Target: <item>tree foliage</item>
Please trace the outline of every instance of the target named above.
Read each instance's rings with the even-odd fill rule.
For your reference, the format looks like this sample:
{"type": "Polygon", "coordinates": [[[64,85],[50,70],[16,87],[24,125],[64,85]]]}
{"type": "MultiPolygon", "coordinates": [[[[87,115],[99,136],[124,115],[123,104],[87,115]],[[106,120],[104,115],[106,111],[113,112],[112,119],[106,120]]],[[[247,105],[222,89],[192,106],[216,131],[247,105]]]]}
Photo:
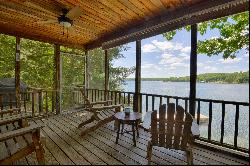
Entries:
{"type": "MultiPolygon", "coordinates": [[[[21,81],[25,83],[30,87],[41,88],[54,88],[54,77],[55,73],[54,56],[54,46],[50,44],[25,39],[21,39],[21,81]]],[[[61,47],[61,51],[72,52],[72,55],[61,55],[62,67],[62,81],[63,93],[62,100],[64,106],[70,104],[72,97],[72,86],[83,84],[84,80],[84,68],[85,70],[84,62],[84,55],[85,55],[83,50],[79,50],[61,47]],[[75,53],[79,54],[83,56],[74,56],[74,52],[75,53]]],[[[8,36],[0,34],[0,78],[10,78],[15,76],[15,37],[8,36]]],[[[90,84],[92,88],[104,89],[104,54],[103,50],[99,49],[95,49],[89,53],[90,67],[90,73],[91,77],[90,84]]],[[[124,80],[127,76],[133,72],[133,68],[114,67],[112,63],[113,59],[118,59],[124,57],[121,53],[122,50],[126,49],[126,47],[119,47],[109,50],[110,70],[110,88],[113,90],[118,90],[124,82],[124,80]]]]}
{"type": "MultiPolygon", "coordinates": [[[[219,30],[220,36],[215,38],[207,39],[203,41],[199,40],[198,43],[198,53],[203,54],[210,56],[222,54],[225,59],[229,57],[231,58],[235,58],[239,50],[244,49],[246,49],[246,51],[249,51],[249,12],[243,12],[245,13],[241,13],[227,17],[216,19],[201,23],[198,26],[198,30],[202,36],[203,35],[207,33],[206,32],[210,29],[211,30],[215,30],[215,29],[219,30]]],[[[168,40],[172,40],[175,35],[176,35],[177,31],[181,30],[184,28],[180,28],[180,29],[166,33],[162,35],[168,40]]],[[[186,31],[190,31],[190,26],[185,27],[186,31]]]]}

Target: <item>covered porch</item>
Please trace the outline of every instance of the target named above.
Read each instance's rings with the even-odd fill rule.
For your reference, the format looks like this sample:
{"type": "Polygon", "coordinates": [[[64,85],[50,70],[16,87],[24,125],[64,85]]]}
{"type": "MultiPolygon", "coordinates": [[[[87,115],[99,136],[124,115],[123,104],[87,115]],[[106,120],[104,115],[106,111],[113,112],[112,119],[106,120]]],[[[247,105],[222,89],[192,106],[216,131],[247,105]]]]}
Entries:
{"type": "MultiPolygon", "coordinates": [[[[116,145],[115,140],[116,135],[112,122],[83,137],[78,133],[77,125],[89,117],[85,110],[78,110],[78,106],[84,104],[82,101],[83,97],[81,93],[73,88],[72,108],[64,111],[61,106],[62,100],[62,83],[61,54],[69,54],[73,52],[61,52],[61,46],[85,50],[84,58],[85,68],[83,72],[84,78],[83,86],[87,96],[93,103],[99,99],[111,100],[113,104],[125,104],[132,105],[134,110],[143,114],[151,110],[157,110],[160,105],[173,102],[177,105],[181,102],[186,111],[193,115],[196,122],[200,124],[203,118],[201,114],[201,103],[208,103],[209,115],[207,119],[207,137],[201,137],[195,141],[194,154],[194,164],[249,164],[249,149],[240,147],[238,139],[239,123],[239,114],[242,107],[249,109],[249,103],[219,100],[197,99],[196,94],[197,60],[197,47],[198,23],[242,12],[249,10],[249,0],[217,0],[208,1],[204,0],[186,1],[169,1],[151,0],[146,2],[137,0],[109,2],[105,0],[101,1],[97,0],[93,3],[86,1],[73,1],[69,0],[59,1],[34,1],[26,0],[22,1],[6,1],[0,2],[1,13],[0,18],[0,33],[16,37],[15,56],[15,93],[8,93],[0,94],[0,112],[7,109],[20,108],[22,112],[31,113],[30,124],[46,124],[40,131],[46,136],[45,155],[46,164],[127,164],[146,164],[147,141],[151,138],[149,133],[141,129],[137,147],[132,147],[131,135],[125,135],[121,137],[121,141],[116,145]],[[141,40],[166,32],[180,28],[191,24],[190,80],[190,90],[189,97],[183,97],[141,93],[141,40]],[[20,91],[20,72],[22,68],[20,60],[21,52],[20,44],[23,38],[54,44],[54,85],[52,89],[33,89],[24,93],[20,91]],[[135,92],[112,91],[109,87],[109,49],[134,41],[136,42],[136,53],[135,92]],[[105,78],[104,89],[91,89],[89,83],[91,74],[89,70],[89,51],[100,47],[104,50],[103,55],[105,59],[105,78]],[[229,144],[224,142],[226,105],[233,105],[235,112],[233,142],[229,144]],[[212,125],[214,104],[219,104],[222,109],[221,113],[220,136],[219,140],[214,140],[212,125]],[[65,24],[57,20],[63,9],[74,9],[66,16],[73,19],[79,18],[69,26],[75,25],[76,30],[60,33],[65,24]],[[8,100],[8,105],[4,104],[4,100],[8,100]]],[[[186,164],[185,154],[179,151],[154,148],[151,164],[186,164]]],[[[21,164],[36,164],[33,153],[17,162],[21,164]]]]}

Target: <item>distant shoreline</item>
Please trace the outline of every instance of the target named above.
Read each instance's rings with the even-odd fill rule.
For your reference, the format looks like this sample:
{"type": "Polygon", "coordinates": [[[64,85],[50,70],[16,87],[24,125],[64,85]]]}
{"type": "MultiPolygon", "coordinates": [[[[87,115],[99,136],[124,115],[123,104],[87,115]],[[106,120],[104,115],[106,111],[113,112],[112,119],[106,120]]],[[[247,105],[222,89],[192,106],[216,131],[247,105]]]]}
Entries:
{"type": "MultiPolygon", "coordinates": [[[[207,83],[226,84],[249,84],[249,71],[245,71],[247,72],[243,72],[225,73],[206,73],[197,75],[197,82],[200,83],[207,83]]],[[[183,77],[178,77],[160,78],[143,78],[140,80],[145,81],[154,81],[173,82],[190,82],[190,78],[189,76],[185,76],[183,77]]],[[[126,81],[133,80],[135,79],[133,78],[127,78],[126,81]]]]}
{"type": "MultiPolygon", "coordinates": [[[[142,79],[142,81],[155,82],[167,82],[165,83],[169,82],[182,83],[189,83],[189,81],[170,81],[156,80],[148,80],[142,79]]],[[[223,82],[198,82],[197,80],[197,83],[205,84],[209,83],[218,84],[249,84],[249,82],[245,83],[237,83],[223,82]]],[[[133,79],[127,79],[124,81],[136,81],[133,79]]]]}

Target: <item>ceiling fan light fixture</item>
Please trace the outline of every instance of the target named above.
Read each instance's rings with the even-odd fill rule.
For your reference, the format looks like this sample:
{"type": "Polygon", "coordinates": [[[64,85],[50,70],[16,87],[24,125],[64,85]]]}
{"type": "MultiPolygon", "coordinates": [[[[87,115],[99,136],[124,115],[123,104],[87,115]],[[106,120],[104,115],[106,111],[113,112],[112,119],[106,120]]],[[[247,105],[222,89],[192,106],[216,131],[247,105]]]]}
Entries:
{"type": "Polygon", "coordinates": [[[73,25],[69,22],[60,22],[60,26],[61,25],[66,28],[68,28],[72,26],[73,25]]]}
{"type": "Polygon", "coordinates": [[[68,18],[63,15],[62,16],[58,18],[58,20],[59,24],[66,28],[68,28],[72,26],[73,25],[73,21],[72,20],[68,18]]]}

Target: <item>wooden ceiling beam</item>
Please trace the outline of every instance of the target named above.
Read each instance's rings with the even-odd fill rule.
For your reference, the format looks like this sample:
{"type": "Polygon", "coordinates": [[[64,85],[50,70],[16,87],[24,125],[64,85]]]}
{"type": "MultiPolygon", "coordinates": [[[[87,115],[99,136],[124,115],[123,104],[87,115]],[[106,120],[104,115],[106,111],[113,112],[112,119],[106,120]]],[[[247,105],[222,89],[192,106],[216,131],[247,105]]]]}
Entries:
{"type": "Polygon", "coordinates": [[[86,44],[86,49],[89,50],[99,47],[103,46],[106,50],[109,47],[113,47],[135,41],[136,40],[141,40],[150,37],[179,28],[184,26],[206,21],[230,15],[249,10],[249,0],[202,0],[200,3],[192,5],[193,6],[179,8],[174,11],[167,12],[160,16],[153,18],[146,22],[137,25],[127,29],[126,31],[117,29],[115,32],[106,35],[90,43],[86,44]]]}

